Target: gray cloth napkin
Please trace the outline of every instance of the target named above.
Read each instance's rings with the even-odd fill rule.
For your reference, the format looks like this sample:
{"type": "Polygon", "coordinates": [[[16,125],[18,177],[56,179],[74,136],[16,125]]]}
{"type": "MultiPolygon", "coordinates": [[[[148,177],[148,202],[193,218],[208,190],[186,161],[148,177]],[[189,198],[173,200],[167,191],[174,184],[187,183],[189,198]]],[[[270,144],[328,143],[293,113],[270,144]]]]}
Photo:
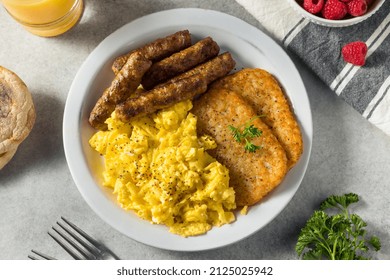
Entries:
{"type": "Polygon", "coordinates": [[[299,16],[286,0],[235,0],[240,4],[257,19],[270,34],[287,48],[299,56],[332,90],[360,113],[366,119],[390,136],[390,9],[390,0],[386,0],[380,9],[372,16],[366,20],[353,26],[338,28],[321,26],[299,16]],[[365,66],[360,67],[344,62],[341,53],[342,46],[352,41],[365,41],[368,47],[368,52],[365,66]]]}

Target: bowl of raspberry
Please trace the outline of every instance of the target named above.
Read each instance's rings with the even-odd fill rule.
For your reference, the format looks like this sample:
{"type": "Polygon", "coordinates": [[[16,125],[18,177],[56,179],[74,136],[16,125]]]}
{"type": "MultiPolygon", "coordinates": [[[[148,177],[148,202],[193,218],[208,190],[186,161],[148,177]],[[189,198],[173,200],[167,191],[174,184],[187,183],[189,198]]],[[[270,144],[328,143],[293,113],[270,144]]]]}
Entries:
{"type": "Polygon", "coordinates": [[[373,15],[386,0],[288,0],[294,9],[306,18],[317,24],[333,27],[343,27],[352,25],[363,21],[373,15]]]}

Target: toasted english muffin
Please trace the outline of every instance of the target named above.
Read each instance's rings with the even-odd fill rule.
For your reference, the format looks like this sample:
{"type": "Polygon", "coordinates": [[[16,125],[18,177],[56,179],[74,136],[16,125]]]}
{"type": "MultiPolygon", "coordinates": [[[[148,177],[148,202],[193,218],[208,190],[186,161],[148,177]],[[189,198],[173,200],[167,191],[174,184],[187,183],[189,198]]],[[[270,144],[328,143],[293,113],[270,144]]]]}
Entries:
{"type": "Polygon", "coordinates": [[[287,158],[284,150],[268,126],[259,118],[255,118],[251,123],[257,128],[262,131],[262,135],[253,139],[253,144],[262,147],[254,153],[250,153],[244,149],[244,143],[238,143],[233,137],[229,125],[236,127],[242,126],[257,115],[251,106],[246,102],[242,96],[237,93],[221,88],[213,88],[206,93],[199,99],[194,102],[194,106],[191,112],[196,115],[198,119],[197,127],[199,135],[206,134],[212,136],[215,140],[217,144],[217,148],[207,151],[214,157],[229,169],[230,186],[234,188],[236,195],[236,202],[237,206],[253,205],[259,201],[271,191],[280,184],[287,172],[287,158]]]}
{"type": "Polygon", "coordinates": [[[289,168],[293,167],[299,159],[303,151],[303,144],[302,135],[294,114],[289,102],[276,79],[268,72],[262,69],[255,68],[255,69],[247,68],[227,76],[212,84],[212,89],[216,90],[223,89],[228,89],[241,95],[255,110],[257,114],[262,116],[262,120],[269,126],[287,153],[288,163],[289,168]]]}
{"type": "Polygon", "coordinates": [[[29,134],[35,122],[35,109],[31,95],[27,87],[21,79],[13,72],[5,68],[0,66],[0,147],[1,163],[9,161],[15,153],[19,145],[29,134]]]}

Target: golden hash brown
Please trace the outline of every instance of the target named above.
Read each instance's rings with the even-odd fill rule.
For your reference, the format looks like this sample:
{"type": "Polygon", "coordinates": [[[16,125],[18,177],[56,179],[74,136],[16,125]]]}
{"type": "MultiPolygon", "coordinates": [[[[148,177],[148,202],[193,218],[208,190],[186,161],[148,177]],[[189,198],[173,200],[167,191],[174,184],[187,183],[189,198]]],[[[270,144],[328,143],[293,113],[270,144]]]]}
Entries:
{"type": "Polygon", "coordinates": [[[216,82],[212,86],[213,90],[228,89],[234,91],[242,96],[255,110],[257,114],[263,116],[261,119],[269,126],[287,153],[288,163],[290,169],[299,159],[303,151],[303,143],[300,129],[289,103],[276,79],[267,71],[260,69],[253,69],[247,68],[223,78],[216,82]]]}
{"type": "Polygon", "coordinates": [[[238,93],[221,88],[214,88],[205,93],[200,99],[195,101],[192,111],[198,118],[198,132],[200,135],[205,134],[212,136],[215,140],[218,147],[208,152],[229,169],[230,185],[236,191],[236,202],[238,206],[252,205],[259,201],[282,181],[287,171],[287,158],[284,150],[267,125],[258,118],[253,121],[254,126],[263,131],[262,136],[252,139],[253,144],[263,147],[254,153],[250,153],[245,151],[243,143],[239,143],[235,141],[228,127],[230,125],[238,127],[244,124],[257,115],[252,108],[238,93]]]}

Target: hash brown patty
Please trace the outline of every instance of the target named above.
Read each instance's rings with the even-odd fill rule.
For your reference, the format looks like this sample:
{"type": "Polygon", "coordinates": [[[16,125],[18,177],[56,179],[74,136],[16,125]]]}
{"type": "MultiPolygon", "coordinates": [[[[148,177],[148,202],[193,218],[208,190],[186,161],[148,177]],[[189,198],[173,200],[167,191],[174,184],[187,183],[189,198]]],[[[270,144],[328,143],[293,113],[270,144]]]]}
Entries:
{"type": "Polygon", "coordinates": [[[200,98],[194,102],[192,113],[197,116],[198,120],[197,126],[199,135],[206,134],[212,136],[215,140],[217,144],[217,148],[207,151],[214,157],[229,169],[230,182],[230,186],[234,188],[236,195],[236,202],[237,206],[253,205],[259,201],[277,186],[283,179],[287,171],[287,159],[285,151],[267,125],[258,118],[254,119],[252,123],[257,128],[262,131],[262,135],[253,139],[252,142],[257,145],[262,147],[254,153],[245,152],[244,143],[239,143],[235,141],[228,127],[230,125],[237,127],[241,126],[257,115],[250,105],[237,93],[221,88],[215,88],[210,90],[200,98]]]}
{"type": "Polygon", "coordinates": [[[229,89],[239,94],[253,107],[257,114],[262,116],[262,120],[269,126],[287,153],[288,163],[288,169],[292,168],[298,161],[303,151],[303,144],[302,135],[294,114],[289,102],[276,79],[268,72],[262,69],[256,68],[247,68],[227,76],[219,80],[212,84],[212,89],[217,91],[221,89],[229,89]]]}

